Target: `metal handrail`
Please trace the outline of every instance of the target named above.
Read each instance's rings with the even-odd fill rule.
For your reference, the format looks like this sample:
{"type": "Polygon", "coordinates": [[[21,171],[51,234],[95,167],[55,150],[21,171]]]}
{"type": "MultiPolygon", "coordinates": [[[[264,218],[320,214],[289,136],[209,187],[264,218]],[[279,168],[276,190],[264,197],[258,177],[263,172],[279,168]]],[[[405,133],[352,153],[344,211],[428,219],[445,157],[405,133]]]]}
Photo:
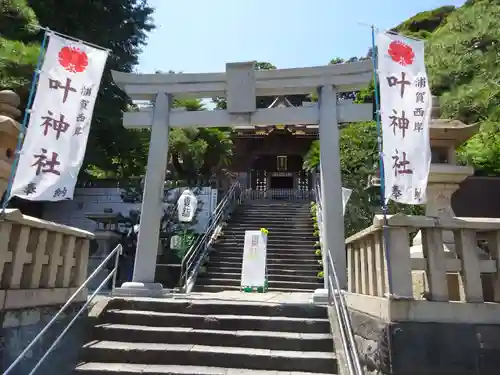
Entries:
{"type": "Polygon", "coordinates": [[[54,342],[37,363],[29,375],[34,375],[38,369],[53,350],[87,307],[112,276],[112,288],[114,289],[116,283],[117,271],[119,262],[119,258],[122,252],[122,246],[120,243],[101,263],[67,301],[50,321],[38,334],[3,373],[3,375],[7,375],[11,373],[14,368],[19,364],[26,355],[48,330],[58,319],[63,312],[70,306],[73,301],[78,295],[89,283],[106,265],[109,260],[115,255],[115,262],[114,267],[93,293],[90,297],[73,318],[62,332],[58,336],[54,342]]]}
{"type": "Polygon", "coordinates": [[[216,230],[220,225],[222,220],[224,220],[230,209],[235,208],[229,206],[235,201],[239,201],[241,192],[239,182],[235,182],[230,188],[216,208],[210,219],[210,221],[203,235],[199,237],[186,253],[181,262],[180,288],[183,292],[187,291],[189,281],[194,277],[196,277],[202,262],[213,240],[213,236],[216,230]]]}
{"type": "MultiPolygon", "coordinates": [[[[357,347],[355,340],[351,321],[345,300],[344,292],[341,288],[336,270],[335,265],[328,249],[324,249],[326,262],[323,266],[328,268],[326,273],[328,280],[327,286],[329,298],[329,304],[333,304],[339,325],[339,329],[343,348],[346,356],[347,364],[350,375],[363,375],[361,364],[357,347]]],[[[322,193],[320,185],[318,181],[315,188],[316,204],[317,212],[319,212],[318,219],[318,227],[320,234],[320,246],[323,233],[322,223],[320,219],[322,211],[322,193]]]]}

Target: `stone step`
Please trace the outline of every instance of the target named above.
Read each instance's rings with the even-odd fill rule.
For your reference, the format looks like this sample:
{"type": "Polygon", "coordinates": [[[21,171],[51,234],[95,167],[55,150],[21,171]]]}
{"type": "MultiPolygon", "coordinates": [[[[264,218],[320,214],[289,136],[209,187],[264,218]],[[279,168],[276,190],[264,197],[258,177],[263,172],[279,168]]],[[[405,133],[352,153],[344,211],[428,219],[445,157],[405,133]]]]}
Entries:
{"type": "Polygon", "coordinates": [[[310,204],[306,205],[289,206],[283,205],[284,206],[273,205],[272,203],[268,205],[255,206],[253,205],[244,206],[240,206],[237,212],[242,212],[246,213],[251,212],[277,212],[275,213],[284,212],[310,212],[311,206],[310,204]]]}
{"type": "MultiPolygon", "coordinates": [[[[312,277],[316,276],[320,269],[319,263],[316,269],[309,268],[299,269],[285,269],[281,267],[279,268],[272,267],[268,265],[268,273],[271,275],[280,275],[293,277],[298,276],[308,276],[312,277]]],[[[241,265],[220,265],[208,264],[207,271],[211,273],[241,273],[241,265]]]]}
{"type": "Polygon", "coordinates": [[[205,314],[194,314],[172,313],[149,311],[127,310],[117,310],[113,309],[105,311],[103,319],[103,323],[123,324],[147,326],[168,327],[189,327],[195,329],[212,329],[233,331],[238,330],[272,331],[281,332],[324,333],[329,332],[329,324],[328,319],[314,318],[297,318],[277,316],[234,315],[224,314],[217,315],[205,314]]]}
{"type": "Polygon", "coordinates": [[[251,220],[246,219],[240,220],[229,219],[231,220],[227,223],[233,228],[247,226],[259,226],[265,225],[270,228],[281,229],[279,228],[300,227],[313,227],[313,221],[299,220],[288,221],[280,220],[275,218],[269,219],[251,220]]]}
{"type": "MultiPolygon", "coordinates": [[[[310,247],[309,251],[295,252],[286,253],[284,252],[276,252],[273,250],[268,250],[266,254],[266,259],[302,259],[306,260],[308,259],[313,260],[317,260],[321,257],[314,255],[314,250],[310,247]]],[[[210,259],[227,258],[243,258],[243,250],[238,251],[232,250],[222,250],[210,254],[210,259]]]]}
{"type": "MultiPolygon", "coordinates": [[[[311,266],[319,265],[318,260],[312,256],[308,259],[284,258],[267,258],[266,261],[267,265],[270,266],[278,265],[281,267],[287,267],[296,268],[296,265],[311,266]]],[[[210,258],[209,264],[218,264],[222,263],[239,264],[243,264],[243,255],[238,257],[226,257],[210,258]]]]}
{"type": "Polygon", "coordinates": [[[237,222],[239,223],[248,221],[255,222],[265,222],[269,221],[274,222],[312,222],[312,215],[309,213],[301,214],[290,212],[292,213],[281,213],[277,214],[269,213],[268,214],[256,213],[248,214],[250,213],[244,213],[237,215],[231,216],[231,221],[237,222]]]}
{"type": "Polygon", "coordinates": [[[266,224],[255,225],[249,224],[239,224],[236,226],[229,226],[224,228],[223,232],[229,231],[232,232],[244,233],[246,231],[257,231],[263,228],[267,229],[270,233],[274,232],[278,233],[289,232],[298,233],[297,237],[299,237],[303,232],[312,234],[313,230],[313,224],[301,225],[296,225],[292,226],[288,225],[283,225],[279,227],[266,224]]]}
{"type": "MultiPolygon", "coordinates": [[[[136,375],[140,374],[149,375],[278,375],[277,371],[269,370],[256,370],[236,368],[211,367],[207,366],[177,365],[154,365],[123,363],[108,363],[91,362],[79,364],[75,370],[74,374],[93,375],[136,375]]],[[[294,375],[330,375],[331,372],[322,374],[317,373],[292,371],[294,375]]],[[[293,375],[290,372],[286,373],[279,373],[282,375],[293,375]]]]}
{"type": "MultiPolygon", "coordinates": [[[[318,261],[311,261],[303,262],[305,261],[293,262],[289,262],[285,259],[281,262],[276,262],[267,260],[267,265],[268,269],[284,268],[298,270],[303,270],[301,269],[310,270],[315,270],[321,267],[318,261]]],[[[211,259],[208,265],[218,267],[218,266],[227,267],[229,266],[234,267],[239,267],[241,270],[242,263],[242,259],[238,260],[230,260],[226,259],[222,260],[213,260],[211,259]]]]}
{"type": "MultiPolygon", "coordinates": [[[[314,249],[310,248],[305,250],[287,252],[285,251],[267,250],[266,257],[267,255],[267,259],[275,259],[277,258],[282,259],[286,258],[295,259],[306,259],[317,260],[322,259],[314,254],[314,249]]],[[[234,258],[235,257],[243,257],[243,250],[238,250],[234,249],[219,249],[210,254],[210,259],[214,259],[228,257],[234,258]]]]}
{"type": "MultiPolygon", "coordinates": [[[[270,277],[268,282],[269,288],[283,288],[298,289],[313,290],[321,287],[322,283],[318,280],[313,282],[293,281],[282,281],[274,280],[270,277]]],[[[230,286],[234,286],[238,287],[242,284],[240,278],[230,279],[223,278],[221,279],[209,276],[197,279],[197,285],[213,285],[230,286]]]]}
{"type": "MultiPolygon", "coordinates": [[[[289,225],[273,229],[269,223],[258,223],[253,226],[257,229],[253,230],[260,230],[260,228],[264,227],[270,231],[272,229],[274,234],[290,234],[289,228],[295,228],[294,233],[297,237],[304,233],[312,233],[314,229],[312,223],[303,223],[299,225],[301,226],[289,225]]],[[[224,233],[243,233],[242,227],[253,225],[253,224],[248,222],[242,223],[234,223],[230,222],[228,226],[224,229],[224,233]]]]}
{"type": "Polygon", "coordinates": [[[228,221],[230,223],[241,224],[249,222],[250,223],[267,223],[274,224],[272,223],[281,224],[291,224],[295,223],[300,224],[311,224],[313,221],[310,215],[308,216],[297,215],[292,213],[280,216],[280,215],[271,215],[266,216],[260,215],[251,216],[247,215],[235,216],[231,217],[228,221]]]}
{"type": "MultiPolygon", "coordinates": [[[[282,249],[276,248],[267,248],[267,255],[271,257],[285,257],[290,254],[291,255],[303,255],[314,256],[316,248],[306,246],[303,248],[282,249]]],[[[243,254],[243,247],[235,247],[229,246],[221,247],[217,246],[211,255],[226,255],[233,256],[243,254]]],[[[319,256],[316,256],[319,260],[319,256]]]]}
{"type": "MultiPolygon", "coordinates": [[[[317,239],[312,237],[308,239],[295,238],[291,237],[281,239],[277,238],[269,237],[267,241],[267,247],[275,246],[288,247],[292,245],[295,247],[314,246],[317,239]]],[[[224,245],[230,245],[243,246],[244,242],[244,238],[242,235],[238,238],[233,238],[230,236],[224,236],[216,243],[217,246],[224,245]]]]}
{"type": "MultiPolygon", "coordinates": [[[[236,287],[236,286],[212,285],[197,285],[194,290],[197,292],[212,293],[217,293],[225,291],[241,290],[240,286],[236,287]]],[[[268,290],[271,292],[296,293],[310,292],[312,298],[312,293],[317,289],[321,287],[310,289],[283,288],[270,287],[268,290]]]]}
{"type": "Polygon", "coordinates": [[[92,340],[119,341],[146,343],[191,344],[214,346],[245,347],[275,350],[314,351],[331,351],[333,339],[329,333],[318,333],[308,334],[292,332],[252,331],[230,331],[195,329],[188,327],[166,327],[110,324],[102,324],[95,327],[92,333],[92,340]]]}
{"type": "MultiPolygon", "coordinates": [[[[268,271],[268,277],[270,281],[288,282],[292,281],[310,283],[321,283],[322,279],[318,278],[316,274],[308,275],[292,274],[282,275],[273,273],[268,271]]],[[[209,271],[208,273],[202,274],[198,276],[198,281],[204,278],[227,279],[234,279],[241,280],[241,272],[230,273],[230,272],[223,273],[219,272],[209,271]]]]}
{"type": "Polygon", "coordinates": [[[238,207],[238,212],[278,212],[276,213],[283,212],[310,212],[311,206],[310,204],[305,204],[292,206],[286,205],[275,205],[271,203],[264,205],[245,205],[238,207]]]}
{"type": "Polygon", "coordinates": [[[336,370],[336,361],[334,353],[290,351],[228,347],[151,343],[140,343],[105,341],[90,343],[84,346],[82,353],[82,361],[92,361],[106,363],[128,363],[166,365],[184,365],[203,364],[207,366],[243,368],[261,370],[290,371],[303,371],[329,373],[336,370]]]}
{"type": "MultiPolygon", "coordinates": [[[[308,240],[318,238],[315,236],[313,236],[313,229],[309,230],[303,230],[299,231],[291,230],[271,231],[270,229],[267,237],[268,241],[273,240],[277,240],[299,239],[306,239],[308,240]]],[[[224,238],[233,238],[244,239],[245,235],[245,231],[238,229],[227,229],[223,231],[224,235],[224,238]]]]}
{"type": "MultiPolygon", "coordinates": [[[[299,243],[287,241],[281,243],[272,241],[267,243],[267,250],[294,251],[302,251],[306,249],[310,251],[314,248],[315,241],[306,241],[303,243],[299,242],[299,243]]],[[[223,237],[215,246],[216,249],[224,250],[231,249],[243,249],[244,241],[242,240],[238,241],[229,239],[223,237]]]]}
{"type": "Polygon", "coordinates": [[[314,305],[280,304],[264,304],[257,302],[249,302],[206,300],[186,300],[182,301],[167,299],[150,299],[136,298],[132,299],[118,298],[114,298],[108,303],[109,309],[122,310],[137,310],[157,312],[179,313],[184,314],[188,313],[200,315],[219,315],[226,314],[230,315],[277,316],[293,318],[327,319],[327,307],[314,305]]]}
{"type": "Polygon", "coordinates": [[[303,219],[305,220],[300,219],[286,220],[274,218],[263,218],[255,219],[244,218],[240,219],[229,219],[228,221],[229,227],[238,227],[242,225],[250,225],[259,227],[266,226],[278,226],[285,227],[304,226],[308,226],[312,227],[314,221],[303,219]]]}

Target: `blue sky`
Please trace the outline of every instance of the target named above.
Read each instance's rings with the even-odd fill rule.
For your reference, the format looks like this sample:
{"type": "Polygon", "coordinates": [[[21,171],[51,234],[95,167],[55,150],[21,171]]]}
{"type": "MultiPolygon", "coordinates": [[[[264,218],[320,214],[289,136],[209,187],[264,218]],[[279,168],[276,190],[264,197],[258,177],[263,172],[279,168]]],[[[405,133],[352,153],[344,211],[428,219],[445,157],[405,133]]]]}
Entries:
{"type": "Polygon", "coordinates": [[[445,5],[462,5],[464,0],[275,0],[148,0],[156,9],[154,17],[157,29],[151,33],[148,42],[141,56],[138,71],[146,73],[157,71],[208,72],[225,71],[225,62],[250,61],[254,60],[271,62],[279,68],[303,67],[327,64],[334,57],[346,58],[365,55],[371,44],[371,29],[358,23],[373,24],[382,29],[390,28],[419,12],[445,5]]]}

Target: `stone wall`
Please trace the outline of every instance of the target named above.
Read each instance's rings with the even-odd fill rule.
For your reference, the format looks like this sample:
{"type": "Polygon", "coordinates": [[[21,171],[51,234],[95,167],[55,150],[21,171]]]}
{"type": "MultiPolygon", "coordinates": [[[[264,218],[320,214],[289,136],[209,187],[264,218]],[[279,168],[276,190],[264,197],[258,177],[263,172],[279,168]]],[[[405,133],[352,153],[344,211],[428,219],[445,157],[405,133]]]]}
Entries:
{"type": "MultiPolygon", "coordinates": [[[[140,209],[142,203],[124,203],[121,197],[122,189],[117,187],[113,188],[106,187],[106,188],[93,187],[91,188],[76,188],[73,201],[52,202],[45,205],[43,212],[43,219],[93,232],[97,229],[97,224],[93,221],[85,217],[90,214],[102,213],[106,210],[112,210],[113,213],[120,213],[124,216],[128,216],[131,210],[140,209]]],[[[217,197],[216,195],[214,204],[212,193],[210,188],[203,188],[198,197],[204,203],[198,215],[198,223],[194,229],[200,233],[205,227],[211,212],[215,209],[217,197]]]]}
{"type": "Polygon", "coordinates": [[[351,319],[362,362],[367,374],[402,375],[498,375],[500,366],[500,325],[461,323],[403,322],[388,322],[374,316],[355,310],[351,310],[351,319]]]}
{"type": "MultiPolygon", "coordinates": [[[[49,306],[18,310],[2,311],[0,317],[2,324],[0,334],[2,342],[0,349],[0,368],[3,372],[55,315],[61,306],[49,306]]],[[[78,354],[81,347],[86,341],[88,329],[86,313],[85,311],[44,362],[36,374],[44,374],[71,375],[78,360],[78,354]]],[[[84,303],[76,303],[68,309],[61,317],[47,332],[11,374],[16,375],[28,375],[38,361],[53,343],[59,334],[73,318],[84,303]]]]}

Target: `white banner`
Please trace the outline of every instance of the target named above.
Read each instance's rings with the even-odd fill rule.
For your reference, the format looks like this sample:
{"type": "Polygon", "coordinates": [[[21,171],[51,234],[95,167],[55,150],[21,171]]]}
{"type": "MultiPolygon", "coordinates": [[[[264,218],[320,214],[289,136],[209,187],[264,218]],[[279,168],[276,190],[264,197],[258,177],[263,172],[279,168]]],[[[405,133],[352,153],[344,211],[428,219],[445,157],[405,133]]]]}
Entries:
{"type": "Polygon", "coordinates": [[[267,235],[259,230],[245,230],[243,258],[241,277],[241,288],[250,287],[265,287],[266,271],[267,236],[267,235]]]}
{"type": "Polygon", "coordinates": [[[380,106],[383,146],[383,153],[385,192],[385,202],[391,199],[397,202],[408,204],[424,204],[426,200],[426,189],[431,160],[429,125],[431,114],[432,101],[424,61],[424,42],[408,39],[401,36],[384,33],[378,33],[377,38],[378,73],[380,85],[381,102],[380,106]]]}
{"type": "Polygon", "coordinates": [[[39,77],[36,95],[32,107],[27,131],[22,148],[10,196],[17,196],[24,199],[40,201],[56,201],[73,198],[74,189],[79,171],[82,165],[89,133],[93,111],[108,53],[107,51],[90,47],[84,44],[68,40],[51,34],[39,77]]]}

